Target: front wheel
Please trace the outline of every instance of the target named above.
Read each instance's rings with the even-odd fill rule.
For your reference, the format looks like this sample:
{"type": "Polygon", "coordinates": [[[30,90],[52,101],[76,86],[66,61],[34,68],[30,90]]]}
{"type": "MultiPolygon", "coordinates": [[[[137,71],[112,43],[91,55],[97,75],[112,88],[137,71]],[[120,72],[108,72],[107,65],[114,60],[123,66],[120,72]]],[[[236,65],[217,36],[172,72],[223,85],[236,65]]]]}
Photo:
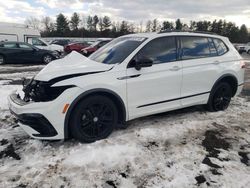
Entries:
{"type": "Polygon", "coordinates": [[[227,109],[230,103],[232,96],[232,90],[231,86],[227,83],[225,82],[221,82],[212,90],[210,96],[207,106],[210,111],[222,111],[227,109]]]}
{"type": "Polygon", "coordinates": [[[71,114],[70,122],[69,126],[72,136],[76,139],[82,142],[88,142],[88,143],[103,139],[107,137],[111,134],[115,127],[117,123],[118,117],[117,109],[115,105],[112,100],[107,97],[99,95],[95,95],[82,100],[74,109],[71,114]]]}
{"type": "Polygon", "coordinates": [[[42,60],[44,64],[46,64],[50,63],[53,59],[52,55],[48,54],[47,54],[43,56],[42,60]]]}

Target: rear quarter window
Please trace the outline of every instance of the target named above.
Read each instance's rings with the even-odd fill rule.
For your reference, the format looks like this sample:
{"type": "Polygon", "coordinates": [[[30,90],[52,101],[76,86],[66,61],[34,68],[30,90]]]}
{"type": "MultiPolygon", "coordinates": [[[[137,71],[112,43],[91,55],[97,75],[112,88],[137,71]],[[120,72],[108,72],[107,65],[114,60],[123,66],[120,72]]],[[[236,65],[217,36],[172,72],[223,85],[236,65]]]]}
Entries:
{"type": "Polygon", "coordinates": [[[217,50],[217,52],[219,56],[224,54],[228,52],[228,48],[222,40],[218,39],[215,39],[214,37],[213,41],[215,46],[217,50]]]}

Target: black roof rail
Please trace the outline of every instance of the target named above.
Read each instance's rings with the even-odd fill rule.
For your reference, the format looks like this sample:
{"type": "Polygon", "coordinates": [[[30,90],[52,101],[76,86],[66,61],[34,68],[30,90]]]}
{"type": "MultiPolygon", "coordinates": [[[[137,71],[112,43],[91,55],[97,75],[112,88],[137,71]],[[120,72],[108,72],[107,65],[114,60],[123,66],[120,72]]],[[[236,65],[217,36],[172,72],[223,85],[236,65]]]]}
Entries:
{"type": "Polygon", "coordinates": [[[167,30],[162,30],[157,33],[159,34],[164,33],[177,32],[185,32],[185,31],[173,29],[165,29],[167,30]]]}
{"type": "Polygon", "coordinates": [[[165,33],[178,32],[182,32],[195,33],[208,34],[215,35],[219,35],[217,34],[212,32],[206,31],[193,31],[189,30],[191,31],[187,30],[178,30],[172,29],[168,29],[166,30],[162,30],[159,32],[157,33],[160,34],[165,33]]]}

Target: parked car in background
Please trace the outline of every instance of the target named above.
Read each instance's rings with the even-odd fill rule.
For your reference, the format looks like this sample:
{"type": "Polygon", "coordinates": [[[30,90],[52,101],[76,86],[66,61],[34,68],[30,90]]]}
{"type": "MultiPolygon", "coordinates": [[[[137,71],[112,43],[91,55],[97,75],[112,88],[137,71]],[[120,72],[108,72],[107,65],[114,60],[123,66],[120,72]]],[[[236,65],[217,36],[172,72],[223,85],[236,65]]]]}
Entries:
{"type": "Polygon", "coordinates": [[[205,105],[211,111],[222,111],[228,108],[232,97],[240,93],[243,87],[244,79],[245,64],[240,55],[227,38],[222,36],[209,34],[188,32],[160,32],[158,33],[142,33],[123,36],[113,40],[87,58],[78,53],[73,52],[64,58],[50,63],[28,83],[20,94],[14,93],[8,97],[10,111],[17,117],[20,126],[32,137],[39,139],[51,140],[64,139],[72,136],[76,139],[83,142],[92,142],[108,137],[114,129],[121,127],[125,128],[128,121],[141,117],[196,105],[205,105]]]}
{"type": "Polygon", "coordinates": [[[28,41],[28,43],[35,46],[40,49],[43,49],[53,51],[58,53],[58,55],[61,55],[62,54],[64,50],[63,46],[56,44],[50,44],[43,40],[44,39],[38,38],[29,38],[28,41]]]}
{"type": "Polygon", "coordinates": [[[48,44],[54,44],[58,45],[63,46],[70,44],[72,42],[68,39],[55,39],[57,40],[53,40],[48,44]]]}
{"type": "Polygon", "coordinates": [[[0,64],[6,64],[11,63],[15,64],[26,63],[42,63],[47,64],[54,60],[58,58],[57,54],[54,52],[47,50],[40,49],[27,43],[19,42],[0,42],[0,64]]]}
{"type": "Polygon", "coordinates": [[[250,54],[250,42],[249,42],[245,45],[235,45],[236,48],[240,54],[241,54],[245,52],[249,54],[250,54]]]}
{"type": "Polygon", "coordinates": [[[111,41],[111,39],[106,39],[108,40],[98,40],[92,44],[88,47],[82,49],[81,52],[83,55],[88,56],[95,52],[96,51],[103,46],[111,41]]]}
{"type": "Polygon", "coordinates": [[[72,43],[65,46],[64,47],[64,52],[69,53],[73,51],[81,52],[81,50],[91,45],[87,42],[75,42],[77,43],[72,43]]]}

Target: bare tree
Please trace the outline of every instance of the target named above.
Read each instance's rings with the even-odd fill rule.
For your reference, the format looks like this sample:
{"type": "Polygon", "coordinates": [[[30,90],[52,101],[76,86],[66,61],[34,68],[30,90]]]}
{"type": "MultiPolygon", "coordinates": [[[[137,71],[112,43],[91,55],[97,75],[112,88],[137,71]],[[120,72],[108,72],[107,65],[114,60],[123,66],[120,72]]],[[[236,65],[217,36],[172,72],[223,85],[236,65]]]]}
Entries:
{"type": "Polygon", "coordinates": [[[50,32],[54,30],[54,23],[53,23],[51,18],[47,16],[48,17],[43,17],[41,21],[41,25],[42,27],[45,31],[46,32],[50,32]]]}
{"type": "Polygon", "coordinates": [[[38,18],[34,17],[30,17],[25,20],[25,24],[34,29],[35,29],[41,30],[41,22],[38,18]]]}

